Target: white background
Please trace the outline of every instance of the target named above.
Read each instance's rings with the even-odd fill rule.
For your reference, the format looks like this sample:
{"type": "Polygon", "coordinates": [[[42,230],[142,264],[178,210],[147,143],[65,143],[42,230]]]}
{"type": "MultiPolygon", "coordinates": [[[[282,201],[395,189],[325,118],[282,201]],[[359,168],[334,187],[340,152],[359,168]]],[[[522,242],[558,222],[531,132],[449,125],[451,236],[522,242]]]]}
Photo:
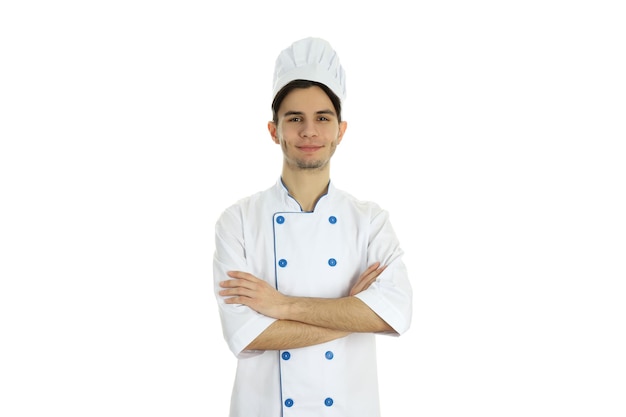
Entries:
{"type": "Polygon", "coordinates": [[[280,151],[267,134],[273,65],[278,52],[302,36],[320,36],[332,42],[349,76],[345,117],[350,127],[333,161],[332,178],[338,187],[388,208],[403,246],[415,293],[413,327],[401,338],[378,338],[382,416],[626,416],[625,198],[626,16],[615,1],[406,1],[226,2],[125,0],[121,1],[5,1],[0,7],[0,406],[1,416],[226,416],[235,363],[222,338],[212,287],[213,224],[222,210],[237,199],[272,185],[280,173],[280,151]]]}

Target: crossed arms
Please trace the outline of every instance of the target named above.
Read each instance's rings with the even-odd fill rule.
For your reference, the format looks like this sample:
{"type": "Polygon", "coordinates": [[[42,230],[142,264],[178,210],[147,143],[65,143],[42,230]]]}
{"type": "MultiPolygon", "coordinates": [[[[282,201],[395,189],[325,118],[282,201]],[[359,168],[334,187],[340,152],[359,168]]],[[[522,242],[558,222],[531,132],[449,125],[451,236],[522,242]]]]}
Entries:
{"type": "Polygon", "coordinates": [[[348,296],[340,298],[321,298],[285,296],[265,281],[249,273],[238,271],[229,271],[228,275],[231,279],[220,282],[219,295],[223,297],[226,304],[243,304],[263,315],[278,319],[247,346],[245,350],[276,350],[309,346],[340,338],[354,332],[394,332],[392,328],[360,299],[354,296],[369,287],[386,268],[377,261],[363,272],[351,290],[348,296]]]}

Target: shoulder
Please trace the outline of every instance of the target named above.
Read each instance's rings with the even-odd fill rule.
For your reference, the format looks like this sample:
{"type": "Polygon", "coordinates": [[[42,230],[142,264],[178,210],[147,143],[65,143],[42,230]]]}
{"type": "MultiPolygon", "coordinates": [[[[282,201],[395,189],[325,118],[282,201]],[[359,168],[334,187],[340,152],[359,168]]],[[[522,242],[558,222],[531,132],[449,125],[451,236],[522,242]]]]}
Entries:
{"type": "Polygon", "coordinates": [[[334,188],[333,192],[334,194],[334,202],[350,209],[356,213],[362,215],[372,218],[386,212],[378,203],[374,201],[361,199],[350,193],[344,190],[334,188]]]}
{"type": "Polygon", "coordinates": [[[218,223],[236,219],[241,219],[246,216],[246,213],[254,212],[260,206],[266,204],[267,201],[272,200],[272,193],[273,187],[241,198],[233,203],[222,211],[222,212],[218,219],[218,223]]]}

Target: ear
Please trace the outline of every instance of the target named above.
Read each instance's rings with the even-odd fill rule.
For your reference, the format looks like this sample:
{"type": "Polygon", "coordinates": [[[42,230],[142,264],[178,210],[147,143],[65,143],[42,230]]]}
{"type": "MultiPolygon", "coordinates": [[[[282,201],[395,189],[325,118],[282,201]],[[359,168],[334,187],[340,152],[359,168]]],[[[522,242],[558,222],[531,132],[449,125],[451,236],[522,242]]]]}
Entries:
{"type": "Polygon", "coordinates": [[[341,143],[343,136],[344,135],[347,128],[347,121],[342,121],[339,125],[339,132],[337,140],[337,144],[341,143]]]}
{"type": "Polygon", "coordinates": [[[281,142],[280,141],[277,136],[277,126],[275,122],[271,121],[267,124],[268,130],[274,143],[278,144],[281,142]]]}

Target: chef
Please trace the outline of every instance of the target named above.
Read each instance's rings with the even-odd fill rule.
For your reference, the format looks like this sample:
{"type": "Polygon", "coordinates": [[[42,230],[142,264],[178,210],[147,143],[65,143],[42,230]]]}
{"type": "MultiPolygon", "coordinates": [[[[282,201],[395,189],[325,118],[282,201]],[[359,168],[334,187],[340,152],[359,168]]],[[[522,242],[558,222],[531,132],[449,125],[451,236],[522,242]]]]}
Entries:
{"type": "Polygon", "coordinates": [[[339,189],[330,180],[330,160],[345,135],[347,124],[340,116],[346,95],[345,74],[337,54],[326,40],[305,37],[279,53],[275,66],[272,103],[273,119],[267,124],[271,138],[283,151],[282,173],[272,187],[242,199],[223,211],[215,226],[214,285],[225,340],[238,361],[231,401],[230,417],[380,417],[375,341],[377,335],[399,336],[410,328],[412,309],[412,290],[402,258],[403,253],[386,211],[374,202],[362,201],[339,189]]]}

